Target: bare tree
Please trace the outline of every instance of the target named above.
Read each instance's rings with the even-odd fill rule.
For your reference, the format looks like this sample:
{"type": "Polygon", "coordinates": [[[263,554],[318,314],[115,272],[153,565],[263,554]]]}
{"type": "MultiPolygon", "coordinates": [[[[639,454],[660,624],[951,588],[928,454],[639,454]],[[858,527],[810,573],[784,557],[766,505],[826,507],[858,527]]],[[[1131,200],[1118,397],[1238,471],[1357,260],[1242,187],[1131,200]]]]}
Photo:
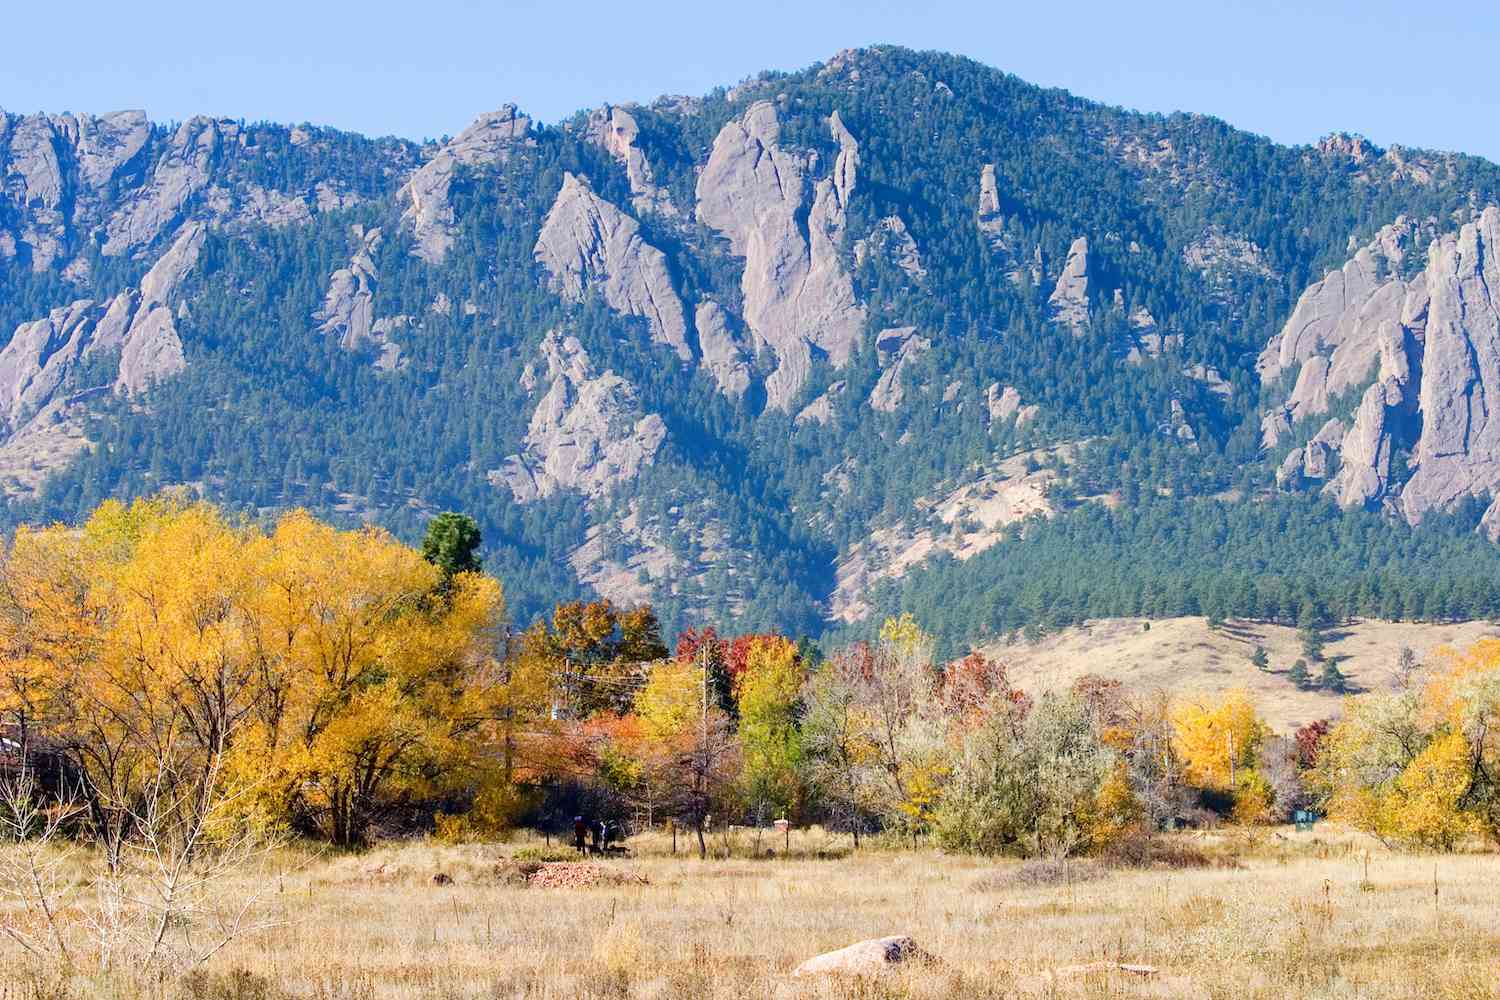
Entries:
{"type": "Polygon", "coordinates": [[[0,895],[19,904],[19,915],[9,914],[0,925],[4,934],[35,958],[54,957],[68,970],[74,967],[74,956],[67,939],[67,921],[63,915],[83,880],[77,863],[78,849],[61,834],[65,825],[81,811],[74,802],[58,802],[46,808],[34,772],[27,764],[23,745],[18,769],[0,782],[0,833],[14,845],[0,852],[0,895]]]}
{"type": "Polygon", "coordinates": [[[221,891],[228,878],[254,871],[277,846],[242,808],[241,793],[228,792],[220,778],[222,752],[216,752],[203,769],[196,762],[184,767],[169,752],[155,760],[144,791],[128,803],[106,802],[112,822],[104,838],[91,822],[93,811],[73,801],[48,802],[28,765],[0,783],[3,832],[16,843],[0,854],[0,896],[19,901],[21,919],[6,919],[0,930],[36,959],[100,974],[184,971],[206,961],[244,933],[276,923],[256,916],[265,889],[235,895],[221,891]],[[91,852],[65,835],[70,823],[91,829],[99,851],[91,852]],[[84,899],[83,886],[92,885],[92,899],[84,899]]]}

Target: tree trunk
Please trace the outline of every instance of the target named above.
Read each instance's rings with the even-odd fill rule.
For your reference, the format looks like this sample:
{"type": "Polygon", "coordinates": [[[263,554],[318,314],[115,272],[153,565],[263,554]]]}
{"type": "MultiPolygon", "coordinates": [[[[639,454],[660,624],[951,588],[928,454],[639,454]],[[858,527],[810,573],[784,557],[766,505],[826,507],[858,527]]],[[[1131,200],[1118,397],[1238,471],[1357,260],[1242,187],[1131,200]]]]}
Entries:
{"type": "Polygon", "coordinates": [[[706,860],[707,853],[703,821],[700,819],[696,825],[696,831],[699,848],[700,860],[706,860]]]}

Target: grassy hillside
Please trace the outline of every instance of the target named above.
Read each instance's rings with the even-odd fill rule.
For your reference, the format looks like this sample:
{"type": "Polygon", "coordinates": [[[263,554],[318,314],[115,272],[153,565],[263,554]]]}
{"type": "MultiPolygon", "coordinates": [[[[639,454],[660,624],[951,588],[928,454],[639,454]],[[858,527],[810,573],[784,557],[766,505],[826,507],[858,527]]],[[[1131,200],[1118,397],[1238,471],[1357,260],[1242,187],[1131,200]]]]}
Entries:
{"type": "MultiPolygon", "coordinates": [[[[1031,644],[1021,641],[988,645],[984,651],[1008,663],[1012,682],[1031,692],[1064,689],[1086,673],[1118,680],[1135,692],[1162,689],[1177,693],[1197,689],[1209,693],[1240,687],[1250,690],[1267,721],[1279,732],[1288,732],[1306,723],[1338,714],[1341,695],[1321,690],[1298,690],[1288,677],[1288,669],[1303,655],[1296,628],[1236,619],[1212,629],[1202,616],[1149,621],[1137,618],[1111,618],[1065,629],[1031,644]],[[1260,671],[1249,661],[1257,644],[1266,648],[1271,669],[1260,671]]],[[[1358,620],[1326,632],[1325,656],[1336,661],[1353,692],[1387,688],[1394,683],[1399,650],[1409,646],[1420,661],[1442,645],[1463,646],[1483,637],[1500,636],[1500,626],[1486,620],[1447,624],[1358,620]]]]}

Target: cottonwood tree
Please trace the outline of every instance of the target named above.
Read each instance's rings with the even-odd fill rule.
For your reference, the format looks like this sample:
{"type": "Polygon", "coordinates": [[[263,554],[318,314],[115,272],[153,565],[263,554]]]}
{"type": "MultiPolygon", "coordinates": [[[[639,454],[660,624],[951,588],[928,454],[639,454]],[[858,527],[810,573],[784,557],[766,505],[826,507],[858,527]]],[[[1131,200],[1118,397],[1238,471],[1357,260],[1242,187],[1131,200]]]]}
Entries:
{"type": "Polygon", "coordinates": [[[739,747],[728,715],[719,707],[705,657],[695,661],[665,660],[655,665],[635,700],[635,712],[641,724],[643,779],[655,801],[695,831],[701,859],[707,856],[705,830],[709,817],[718,809],[728,806],[739,770],[739,747]]]}
{"type": "Polygon", "coordinates": [[[549,662],[558,710],[573,720],[585,719],[599,712],[628,713],[651,665],[667,657],[667,650],[661,641],[658,621],[650,604],[620,610],[608,601],[558,603],[549,622],[539,621],[524,633],[520,640],[526,654],[549,662]]]}
{"type": "Polygon", "coordinates": [[[738,734],[742,749],[742,769],[739,780],[741,796],[760,826],[772,812],[788,813],[802,798],[801,774],[804,754],[797,716],[805,672],[796,645],[784,637],[759,638],[750,648],[745,669],[739,675],[735,693],[739,719],[738,734]]]}
{"type": "Polygon", "coordinates": [[[1240,772],[1254,768],[1267,729],[1256,713],[1254,704],[1247,692],[1236,690],[1217,696],[1185,697],[1174,703],[1171,709],[1174,749],[1183,766],[1183,776],[1187,782],[1199,788],[1227,791],[1233,790],[1240,772]]]}
{"type": "Polygon", "coordinates": [[[504,609],[497,581],[462,571],[447,581],[444,600],[431,599],[445,584],[442,571],[380,530],[338,531],[299,511],[286,515],[269,531],[229,520],[209,505],[161,497],[129,505],[104,504],[79,532],[55,528],[18,532],[3,566],[6,603],[0,613],[0,689],[11,693],[10,711],[47,720],[47,738],[68,758],[95,830],[114,865],[139,818],[135,810],[162,773],[171,774],[171,794],[203,785],[205,773],[233,791],[239,808],[255,810],[271,821],[295,823],[345,845],[363,840],[382,800],[431,789],[474,762],[475,736],[495,714],[494,629],[504,609]]]}

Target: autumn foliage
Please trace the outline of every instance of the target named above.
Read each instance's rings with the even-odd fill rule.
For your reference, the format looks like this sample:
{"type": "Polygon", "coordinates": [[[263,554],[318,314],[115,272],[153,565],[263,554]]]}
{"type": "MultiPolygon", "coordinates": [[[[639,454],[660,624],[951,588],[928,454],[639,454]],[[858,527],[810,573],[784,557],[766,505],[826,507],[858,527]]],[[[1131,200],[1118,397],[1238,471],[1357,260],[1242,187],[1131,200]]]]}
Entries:
{"type": "Polygon", "coordinates": [[[365,839],[383,801],[432,794],[483,765],[474,749],[492,724],[503,684],[492,652],[503,605],[499,584],[476,572],[458,573],[447,586],[439,569],[380,530],[338,531],[301,512],[288,513],[270,528],[232,521],[212,506],[164,498],[131,504],[107,503],[78,531],[61,526],[18,530],[5,561],[0,619],[0,707],[28,744],[46,743],[65,756],[106,839],[130,817],[147,784],[163,774],[210,774],[263,822],[291,825],[345,844],[365,839]]]}
{"type": "Polygon", "coordinates": [[[1066,691],[1035,697],[1013,687],[1003,663],[974,651],[946,665],[935,660],[932,640],[909,615],[887,620],[872,641],[853,643],[821,660],[789,637],[763,633],[723,637],[713,626],[684,631],[669,654],[651,608],[571,601],[520,633],[505,629],[501,584],[478,569],[478,534],[463,515],[442,515],[421,552],[376,529],[340,530],[294,511],[267,525],[230,517],[210,505],[165,496],[130,504],[106,503],[81,527],[20,528],[0,571],[0,718],[19,743],[63,761],[62,780],[85,802],[89,828],[105,846],[123,844],[163,776],[221,798],[240,822],[359,845],[393,817],[452,838],[487,837],[517,822],[551,823],[564,802],[638,825],[670,820],[693,833],[700,854],[716,819],[764,826],[777,817],[914,841],[930,836],[949,850],[1065,855],[1181,823],[1285,821],[1293,809],[1319,807],[1392,843],[1450,850],[1500,827],[1500,640],[1434,656],[1421,683],[1348,698],[1339,720],[1309,724],[1287,739],[1269,733],[1247,692],[1133,694],[1107,678],[1087,675],[1066,691]]]}

